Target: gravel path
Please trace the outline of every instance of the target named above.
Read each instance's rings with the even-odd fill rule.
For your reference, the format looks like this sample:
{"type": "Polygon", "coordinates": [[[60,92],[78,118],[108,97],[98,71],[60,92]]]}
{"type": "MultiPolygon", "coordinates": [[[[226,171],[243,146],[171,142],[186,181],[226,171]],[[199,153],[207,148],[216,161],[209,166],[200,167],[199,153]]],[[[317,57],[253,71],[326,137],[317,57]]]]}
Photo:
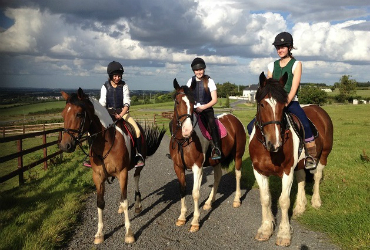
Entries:
{"type": "MultiPolygon", "coordinates": [[[[180,212],[180,199],[178,182],[172,165],[172,161],[165,156],[168,151],[169,139],[166,134],[160,147],[154,156],[149,157],[146,162],[146,166],[141,173],[141,189],[143,210],[141,214],[135,216],[133,206],[134,198],[133,171],[130,172],[128,192],[129,204],[129,214],[133,231],[137,242],[130,245],[124,243],[124,235],[125,231],[123,214],[117,214],[119,199],[119,185],[116,179],[112,185],[106,184],[106,206],[104,211],[105,233],[105,241],[99,245],[93,245],[94,236],[97,230],[97,218],[96,197],[95,193],[88,198],[85,209],[81,215],[81,224],[76,230],[66,249],[155,249],[178,250],[211,249],[282,249],[339,250],[340,248],[330,243],[328,239],[322,234],[308,230],[292,219],[292,226],[294,231],[291,246],[286,248],[275,246],[276,230],[268,242],[257,242],[254,238],[261,221],[261,209],[258,189],[242,190],[242,206],[236,209],[232,207],[235,188],[235,177],[231,174],[223,174],[213,210],[207,211],[201,210],[200,230],[195,233],[188,232],[193,210],[193,203],[191,195],[192,183],[192,173],[187,171],[186,174],[188,194],[186,198],[188,210],[187,224],[183,227],[176,227],[175,222],[180,212]]],[[[213,183],[213,172],[211,167],[204,168],[203,181],[201,188],[201,206],[205,202],[213,183]]],[[[276,220],[280,223],[280,215],[278,211],[276,220]]]]}

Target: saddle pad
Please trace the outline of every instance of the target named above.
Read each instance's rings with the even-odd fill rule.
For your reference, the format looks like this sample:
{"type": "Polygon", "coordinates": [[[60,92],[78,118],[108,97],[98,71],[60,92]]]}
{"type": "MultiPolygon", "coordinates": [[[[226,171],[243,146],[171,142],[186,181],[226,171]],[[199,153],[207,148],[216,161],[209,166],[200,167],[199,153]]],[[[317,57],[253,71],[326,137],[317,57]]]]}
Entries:
{"type": "MultiPolygon", "coordinates": [[[[215,118],[216,126],[218,129],[219,134],[221,139],[223,138],[227,135],[227,131],[225,127],[219,120],[220,119],[215,118]]],[[[205,127],[203,123],[201,118],[198,115],[198,121],[199,127],[203,135],[206,139],[211,140],[212,138],[208,131],[205,127]]]]}

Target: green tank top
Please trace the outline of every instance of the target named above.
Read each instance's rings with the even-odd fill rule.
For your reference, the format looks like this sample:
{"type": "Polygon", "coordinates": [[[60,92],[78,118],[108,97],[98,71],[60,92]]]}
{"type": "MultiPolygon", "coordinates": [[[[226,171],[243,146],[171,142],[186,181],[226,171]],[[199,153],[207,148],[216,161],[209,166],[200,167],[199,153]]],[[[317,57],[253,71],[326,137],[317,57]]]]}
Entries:
{"type": "MultiPolygon", "coordinates": [[[[278,62],[281,60],[276,60],[274,63],[274,69],[272,74],[272,78],[278,80],[281,78],[286,71],[288,74],[288,79],[285,85],[284,89],[288,94],[290,91],[292,86],[293,74],[292,69],[294,64],[296,60],[293,57],[284,68],[280,67],[280,63],[278,62]]],[[[296,94],[297,95],[298,93],[298,89],[296,94]]]]}

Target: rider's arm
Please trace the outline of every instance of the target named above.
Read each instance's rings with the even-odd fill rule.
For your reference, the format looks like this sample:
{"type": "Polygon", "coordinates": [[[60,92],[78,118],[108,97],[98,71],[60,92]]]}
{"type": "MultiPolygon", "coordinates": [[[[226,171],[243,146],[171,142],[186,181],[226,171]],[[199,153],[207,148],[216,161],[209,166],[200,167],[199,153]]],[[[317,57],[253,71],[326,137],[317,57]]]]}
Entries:
{"type": "Polygon", "coordinates": [[[102,106],[106,107],[106,97],[107,91],[105,86],[103,85],[101,89],[99,102],[102,106]]]}
{"type": "Polygon", "coordinates": [[[301,79],[302,69],[302,64],[300,61],[296,61],[296,65],[294,71],[293,70],[293,75],[292,86],[290,91],[288,95],[288,100],[286,105],[288,105],[293,99],[297,93],[297,91],[299,87],[301,79]]]}

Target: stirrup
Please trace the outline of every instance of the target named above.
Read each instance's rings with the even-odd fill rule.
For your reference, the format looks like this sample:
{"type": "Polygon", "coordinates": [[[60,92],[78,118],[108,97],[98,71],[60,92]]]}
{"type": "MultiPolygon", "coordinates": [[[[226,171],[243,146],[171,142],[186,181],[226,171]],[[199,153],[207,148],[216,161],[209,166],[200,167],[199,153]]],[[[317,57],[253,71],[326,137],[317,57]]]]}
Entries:
{"type": "Polygon", "coordinates": [[[311,156],[309,155],[305,158],[304,167],[305,165],[305,169],[309,170],[313,170],[317,168],[317,164],[316,160],[311,156]]]}
{"type": "Polygon", "coordinates": [[[210,157],[214,160],[222,159],[221,158],[221,153],[219,148],[215,147],[214,147],[212,151],[212,156],[210,157]]]}
{"type": "Polygon", "coordinates": [[[143,167],[145,164],[145,162],[142,155],[139,153],[137,153],[135,157],[136,162],[135,167],[135,168],[138,167],[143,167]]]}

